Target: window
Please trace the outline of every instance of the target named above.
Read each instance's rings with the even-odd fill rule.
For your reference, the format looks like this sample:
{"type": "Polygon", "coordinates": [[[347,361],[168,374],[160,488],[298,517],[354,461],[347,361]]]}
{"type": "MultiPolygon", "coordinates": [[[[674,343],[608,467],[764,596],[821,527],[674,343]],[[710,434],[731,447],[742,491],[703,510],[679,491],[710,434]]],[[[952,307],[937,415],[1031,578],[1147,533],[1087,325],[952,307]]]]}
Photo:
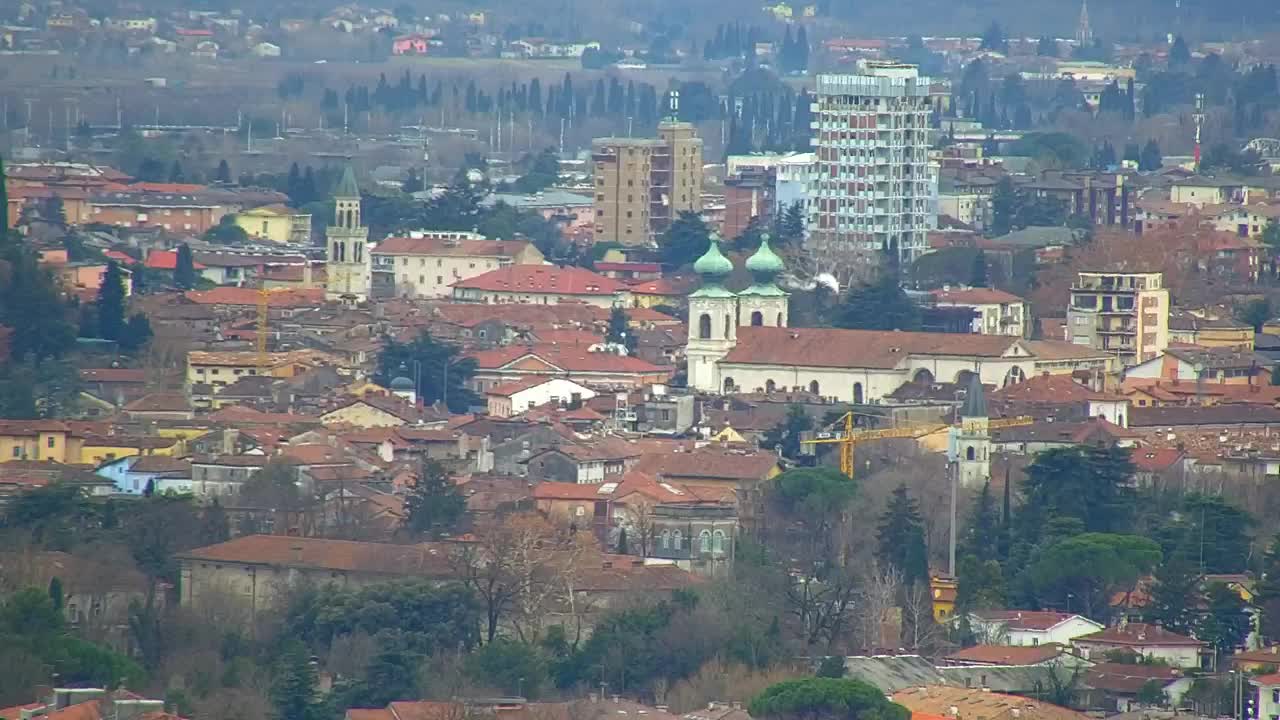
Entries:
{"type": "Polygon", "coordinates": [[[711,335],[711,318],[709,314],[704,313],[699,317],[698,334],[698,339],[710,339],[711,335]]]}
{"type": "Polygon", "coordinates": [[[723,553],[724,549],[725,533],[721,530],[715,530],[713,534],[712,551],[715,553],[723,553]]]}
{"type": "Polygon", "coordinates": [[[763,325],[763,314],[759,311],[753,311],[751,315],[750,322],[751,326],[758,327],[763,325]]]}
{"type": "Polygon", "coordinates": [[[809,391],[811,394],[818,395],[820,387],[818,380],[813,380],[809,385],[809,391]]]}
{"type": "Polygon", "coordinates": [[[21,448],[16,446],[12,448],[12,457],[17,458],[21,458],[21,448]]]}
{"type": "Polygon", "coordinates": [[[675,530],[672,534],[672,549],[677,550],[681,550],[683,546],[683,536],[681,530],[675,530]]]}
{"type": "Polygon", "coordinates": [[[702,530],[699,536],[699,545],[700,543],[699,551],[702,553],[710,553],[712,549],[711,534],[709,530],[702,530]]]}
{"type": "Polygon", "coordinates": [[[661,548],[665,550],[670,549],[671,543],[671,532],[668,530],[662,530],[660,537],[661,548]]]}
{"type": "Polygon", "coordinates": [[[776,383],[771,379],[767,379],[765,385],[765,389],[767,393],[773,393],[776,388],[776,383]]]}
{"type": "Polygon", "coordinates": [[[975,448],[971,447],[968,447],[965,452],[966,460],[971,461],[975,460],[976,453],[975,452],[975,448]]]}
{"type": "Polygon", "coordinates": [[[854,383],[853,390],[853,401],[855,404],[859,404],[863,403],[863,387],[861,383],[854,383]]]}

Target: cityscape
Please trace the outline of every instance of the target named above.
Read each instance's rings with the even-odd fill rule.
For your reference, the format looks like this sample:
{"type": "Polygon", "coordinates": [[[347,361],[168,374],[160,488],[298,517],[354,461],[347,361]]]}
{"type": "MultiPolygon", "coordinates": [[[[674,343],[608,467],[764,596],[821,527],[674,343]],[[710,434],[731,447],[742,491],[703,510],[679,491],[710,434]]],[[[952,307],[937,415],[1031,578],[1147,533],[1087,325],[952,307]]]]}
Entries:
{"type": "Polygon", "coordinates": [[[705,2],[400,0],[394,6],[219,0],[15,0],[0,7],[0,720],[1280,720],[1280,5],[1272,0],[970,0],[705,2]]]}

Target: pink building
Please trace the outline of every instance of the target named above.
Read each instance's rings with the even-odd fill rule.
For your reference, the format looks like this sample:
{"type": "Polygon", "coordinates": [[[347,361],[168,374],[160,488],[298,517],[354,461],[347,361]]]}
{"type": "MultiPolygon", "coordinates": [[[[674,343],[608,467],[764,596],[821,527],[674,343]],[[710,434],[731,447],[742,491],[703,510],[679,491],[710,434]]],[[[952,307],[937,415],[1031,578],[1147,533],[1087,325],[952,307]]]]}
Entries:
{"type": "Polygon", "coordinates": [[[395,55],[424,55],[428,53],[429,39],[427,36],[420,34],[411,34],[397,37],[393,41],[392,53],[395,55]]]}

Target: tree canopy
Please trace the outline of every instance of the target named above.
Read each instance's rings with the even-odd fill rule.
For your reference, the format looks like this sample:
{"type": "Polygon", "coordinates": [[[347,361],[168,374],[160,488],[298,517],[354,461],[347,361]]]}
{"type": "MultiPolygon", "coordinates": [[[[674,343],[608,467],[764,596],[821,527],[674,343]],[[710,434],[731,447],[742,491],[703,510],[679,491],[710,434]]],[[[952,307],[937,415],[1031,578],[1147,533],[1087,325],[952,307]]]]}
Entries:
{"type": "Polygon", "coordinates": [[[749,711],[752,717],[770,720],[908,720],[911,714],[906,708],[887,699],[883,691],[861,680],[817,677],[785,681],[772,685],[750,702],[749,711]]]}

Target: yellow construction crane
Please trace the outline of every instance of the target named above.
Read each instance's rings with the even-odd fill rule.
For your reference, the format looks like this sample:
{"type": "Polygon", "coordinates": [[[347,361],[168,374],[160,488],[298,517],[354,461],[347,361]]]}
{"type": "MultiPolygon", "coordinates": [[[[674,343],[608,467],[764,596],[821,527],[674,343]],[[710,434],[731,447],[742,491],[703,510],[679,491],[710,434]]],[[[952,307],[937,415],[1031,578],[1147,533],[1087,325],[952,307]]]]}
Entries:
{"type": "MultiPolygon", "coordinates": [[[[848,412],[819,432],[819,436],[809,440],[801,440],[802,444],[814,445],[823,444],[840,444],[840,470],[850,478],[854,478],[854,449],[857,443],[874,440],[904,438],[919,438],[953,427],[946,423],[914,424],[881,429],[855,430],[853,423],[854,412],[848,412]]],[[[989,420],[987,426],[990,430],[1026,425],[1035,422],[1031,417],[1023,417],[989,420]]]]}
{"type": "Polygon", "coordinates": [[[261,285],[258,291],[257,318],[257,341],[256,346],[258,375],[269,375],[270,359],[268,353],[267,344],[269,324],[269,300],[273,293],[289,291],[291,288],[268,288],[261,285]]]}

